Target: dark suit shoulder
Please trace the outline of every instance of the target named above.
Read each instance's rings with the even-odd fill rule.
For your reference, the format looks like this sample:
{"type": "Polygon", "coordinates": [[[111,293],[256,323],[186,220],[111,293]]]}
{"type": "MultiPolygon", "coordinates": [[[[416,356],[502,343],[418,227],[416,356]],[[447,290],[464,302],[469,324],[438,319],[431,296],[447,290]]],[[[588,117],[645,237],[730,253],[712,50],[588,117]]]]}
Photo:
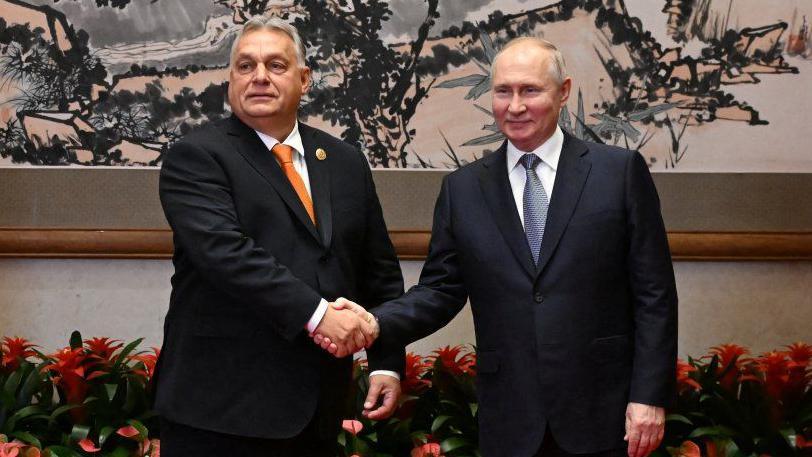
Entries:
{"type": "Polygon", "coordinates": [[[229,120],[226,118],[207,123],[196,127],[175,143],[184,143],[201,146],[209,145],[226,140],[227,127],[229,120]]]}
{"type": "Polygon", "coordinates": [[[342,153],[349,153],[360,154],[360,151],[358,147],[344,141],[320,129],[315,128],[300,122],[299,127],[300,135],[304,138],[309,135],[315,143],[317,147],[321,147],[325,149],[329,148],[328,152],[339,151],[342,153]]]}

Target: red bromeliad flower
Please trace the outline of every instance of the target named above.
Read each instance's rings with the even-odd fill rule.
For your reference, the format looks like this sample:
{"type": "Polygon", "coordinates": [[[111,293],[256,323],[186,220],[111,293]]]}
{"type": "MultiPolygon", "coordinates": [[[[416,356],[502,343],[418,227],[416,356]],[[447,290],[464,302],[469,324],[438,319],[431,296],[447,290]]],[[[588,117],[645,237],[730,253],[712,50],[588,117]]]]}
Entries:
{"type": "MultiPolygon", "coordinates": [[[[68,347],[50,356],[54,362],[45,366],[43,370],[51,373],[54,384],[61,389],[68,404],[82,404],[86,398],[89,387],[88,382],[106,373],[96,369],[101,362],[99,356],[95,354],[89,354],[82,348],[72,349],[68,347]]],[[[86,415],[84,408],[75,408],[69,411],[74,420],[78,423],[83,423],[86,415]]]]}
{"type": "Polygon", "coordinates": [[[431,385],[431,381],[423,378],[424,375],[431,366],[431,363],[419,355],[410,352],[406,354],[405,362],[404,379],[401,380],[401,387],[403,395],[411,394],[418,395],[431,385]]]}
{"type": "Polygon", "coordinates": [[[763,375],[765,387],[768,395],[775,400],[780,400],[784,389],[789,379],[789,362],[786,353],[778,351],[772,351],[762,355],[756,359],[756,365],[763,375]]]}
{"type": "Polygon", "coordinates": [[[711,355],[718,356],[719,364],[716,373],[722,376],[719,380],[721,386],[729,390],[732,389],[734,384],[743,380],[757,380],[750,372],[753,364],[751,358],[744,356],[749,353],[748,349],[736,344],[725,344],[711,348],[711,355]]]}
{"type": "Polygon", "coordinates": [[[787,346],[787,354],[794,364],[806,367],[809,365],[812,360],[812,345],[800,342],[797,342],[787,346]]]}
{"type": "Polygon", "coordinates": [[[784,402],[790,404],[795,404],[795,402],[800,402],[808,386],[812,385],[812,366],[809,365],[812,358],[812,345],[798,342],[787,346],[786,354],[789,359],[788,366],[789,373],[788,378],[784,392],[784,402]]]}
{"type": "Polygon", "coordinates": [[[144,369],[137,368],[132,371],[136,374],[142,376],[146,379],[152,379],[160,353],[160,349],[155,347],[151,347],[152,353],[147,353],[137,354],[129,357],[129,359],[143,364],[144,369]]]}
{"type": "Polygon", "coordinates": [[[697,381],[690,376],[690,373],[698,371],[696,367],[678,358],[677,361],[677,381],[678,391],[681,393],[689,389],[700,390],[701,386],[697,381]]]}
{"type": "Polygon", "coordinates": [[[23,338],[17,337],[13,338],[5,337],[0,345],[0,354],[2,354],[2,359],[0,359],[0,371],[11,372],[17,369],[22,361],[30,357],[36,356],[38,353],[31,348],[38,347],[23,338]]]}
{"type": "Polygon", "coordinates": [[[87,340],[84,342],[89,352],[98,355],[100,359],[107,363],[112,363],[114,360],[114,355],[123,345],[120,340],[110,339],[106,337],[97,337],[87,340]]]}
{"type": "Polygon", "coordinates": [[[452,374],[458,376],[465,374],[474,374],[475,358],[471,352],[462,352],[466,350],[463,345],[459,345],[452,347],[448,346],[439,349],[433,352],[432,362],[439,359],[447,370],[452,374]]]}

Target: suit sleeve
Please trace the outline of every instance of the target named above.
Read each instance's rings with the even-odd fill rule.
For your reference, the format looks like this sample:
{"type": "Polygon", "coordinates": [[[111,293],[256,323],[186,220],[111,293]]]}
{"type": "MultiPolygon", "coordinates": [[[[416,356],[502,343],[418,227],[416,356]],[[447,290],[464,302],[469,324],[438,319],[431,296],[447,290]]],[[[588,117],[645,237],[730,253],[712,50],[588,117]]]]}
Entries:
{"type": "MultiPolygon", "coordinates": [[[[433,227],[428,256],[422,271],[419,283],[408,291],[403,297],[388,302],[371,311],[379,320],[381,331],[379,339],[388,344],[402,346],[431,334],[449,323],[465,305],[468,295],[463,281],[462,272],[451,220],[451,195],[447,177],[443,183],[435,208],[433,227]]],[[[370,369],[377,368],[371,362],[370,369]]]]}
{"type": "Polygon", "coordinates": [[[201,146],[182,141],[172,146],[164,160],[159,180],[159,194],[166,217],[174,233],[176,249],[181,249],[195,269],[216,287],[235,299],[232,306],[249,306],[255,310],[258,318],[265,319],[282,336],[291,341],[303,329],[321,299],[319,294],[292,274],[288,268],[279,262],[242,231],[237,215],[228,178],[217,160],[201,146]]]}
{"type": "MultiPolygon", "coordinates": [[[[401,296],[404,291],[403,278],[399,262],[387,230],[369,165],[363,154],[359,154],[366,188],[366,220],[365,249],[359,255],[363,255],[359,276],[358,302],[371,310],[384,302],[401,296]]],[[[379,342],[367,349],[367,355],[371,365],[383,370],[387,370],[403,373],[405,354],[404,346],[379,342]]]]}
{"type": "Polygon", "coordinates": [[[630,285],[633,298],[633,312],[635,331],[633,369],[631,382],[630,401],[656,406],[665,406],[673,399],[676,374],[677,340],[677,294],[672,263],[665,229],[661,214],[657,192],[645,161],[637,152],[630,157],[626,167],[626,205],[629,240],[628,266],[630,285]]]}

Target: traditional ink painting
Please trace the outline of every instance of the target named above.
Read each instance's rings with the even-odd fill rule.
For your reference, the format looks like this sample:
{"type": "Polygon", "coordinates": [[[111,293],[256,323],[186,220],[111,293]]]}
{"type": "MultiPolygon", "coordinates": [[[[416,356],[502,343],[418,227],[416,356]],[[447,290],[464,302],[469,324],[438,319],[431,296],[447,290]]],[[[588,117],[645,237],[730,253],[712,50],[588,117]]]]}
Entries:
{"type": "Polygon", "coordinates": [[[529,35],[545,38],[561,48],[573,86],[572,94],[558,122],[572,136],[640,151],[655,172],[812,172],[812,153],[806,141],[812,109],[812,3],[807,0],[465,0],[186,0],[0,0],[0,166],[159,166],[170,144],[191,130],[230,115],[226,96],[230,47],[241,25],[256,14],[281,17],[297,27],[308,48],[307,64],[313,71],[312,86],[302,103],[299,119],[358,146],[374,168],[455,169],[493,152],[504,140],[491,114],[490,66],[496,53],[510,38],[529,35]]]}

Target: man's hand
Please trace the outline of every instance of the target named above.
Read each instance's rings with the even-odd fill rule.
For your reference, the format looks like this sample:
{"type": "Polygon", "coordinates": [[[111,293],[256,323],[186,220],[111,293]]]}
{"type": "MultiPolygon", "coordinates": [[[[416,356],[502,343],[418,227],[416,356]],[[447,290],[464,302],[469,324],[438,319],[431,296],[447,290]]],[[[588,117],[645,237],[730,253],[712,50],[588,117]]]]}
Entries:
{"type": "Polygon", "coordinates": [[[370,376],[370,385],[368,394],[365,400],[363,415],[368,418],[374,420],[382,420],[391,416],[394,411],[401,392],[400,380],[389,375],[382,374],[370,376]],[[379,398],[381,398],[381,404],[376,408],[379,398]]]}
{"type": "MultiPolygon", "coordinates": [[[[376,336],[377,326],[372,318],[372,323],[360,316],[358,312],[350,309],[342,309],[344,305],[338,306],[334,303],[330,303],[321,321],[311,336],[317,344],[337,357],[344,357],[352,354],[372,344],[376,336]]],[[[358,306],[351,302],[346,301],[354,306],[358,306]]]]}
{"type": "Polygon", "coordinates": [[[637,403],[629,403],[626,412],[626,425],[625,423],[626,434],[624,438],[628,443],[628,457],[646,457],[659,446],[664,434],[665,416],[664,408],[637,403]]]}

